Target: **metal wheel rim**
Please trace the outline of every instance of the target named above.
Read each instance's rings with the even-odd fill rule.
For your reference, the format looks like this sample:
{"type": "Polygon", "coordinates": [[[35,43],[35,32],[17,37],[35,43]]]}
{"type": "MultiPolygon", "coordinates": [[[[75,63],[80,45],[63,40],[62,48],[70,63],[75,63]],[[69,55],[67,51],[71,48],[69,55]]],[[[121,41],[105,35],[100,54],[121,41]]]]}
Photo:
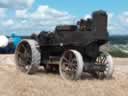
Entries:
{"type": "Polygon", "coordinates": [[[75,78],[75,76],[77,69],[78,65],[77,67],[77,61],[75,56],[71,51],[70,53],[66,52],[62,58],[61,63],[61,68],[63,76],[68,79],[72,79],[71,80],[75,78]]]}
{"type": "Polygon", "coordinates": [[[78,80],[80,78],[83,71],[83,69],[84,63],[83,58],[81,54],[81,53],[76,50],[68,50],[67,52],[66,50],[60,60],[59,70],[61,77],[65,80],[78,80]],[[69,56],[70,58],[70,63],[67,59],[66,61],[69,63],[67,64],[70,64],[68,68],[66,68],[62,65],[68,65],[66,64],[62,64],[65,63],[64,58],[65,60],[65,56],[68,57],[69,56]],[[71,74],[72,75],[66,74],[63,73],[63,68],[66,70],[70,69],[71,71],[72,69],[71,74]],[[72,55],[72,56],[67,55],[68,54],[71,53],[72,55]]]}
{"type": "Polygon", "coordinates": [[[104,77],[109,78],[110,78],[113,72],[113,70],[111,70],[109,69],[114,67],[113,66],[112,57],[108,54],[102,53],[102,55],[101,53],[99,57],[97,57],[96,62],[96,64],[101,64],[105,65],[105,70],[102,72],[96,72],[99,77],[101,76],[101,78],[106,78],[104,77]],[[110,70],[111,72],[108,71],[110,70]]]}

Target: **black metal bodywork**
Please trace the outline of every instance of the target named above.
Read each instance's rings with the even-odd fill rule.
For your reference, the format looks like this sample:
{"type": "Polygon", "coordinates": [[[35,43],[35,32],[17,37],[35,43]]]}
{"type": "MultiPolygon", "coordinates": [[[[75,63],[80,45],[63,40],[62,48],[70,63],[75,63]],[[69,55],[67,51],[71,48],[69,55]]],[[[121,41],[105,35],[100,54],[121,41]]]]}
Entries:
{"type": "Polygon", "coordinates": [[[99,47],[104,44],[108,41],[107,21],[107,16],[106,12],[99,10],[101,11],[97,11],[92,14],[92,18],[90,18],[86,20],[80,19],[82,20],[78,21],[76,25],[60,25],[56,27],[54,32],[41,32],[38,36],[34,36],[33,34],[33,38],[37,41],[38,41],[39,45],[40,45],[40,49],[42,56],[41,55],[42,60],[42,64],[47,63],[46,61],[48,61],[51,55],[52,56],[57,57],[61,57],[64,51],[71,49],[74,49],[78,51],[82,54],[84,60],[86,60],[86,62],[92,62],[96,59],[100,52],[99,47]]]}
{"type": "Polygon", "coordinates": [[[63,79],[76,80],[77,80],[82,77],[81,76],[83,72],[91,73],[93,75],[99,78],[111,78],[113,73],[113,67],[112,56],[108,53],[102,48],[100,48],[100,46],[108,42],[108,38],[107,23],[107,13],[101,10],[99,11],[93,12],[92,17],[86,20],[80,19],[82,20],[78,21],[76,25],[62,25],[56,26],[55,30],[52,32],[47,32],[43,31],[38,34],[39,35],[33,34],[30,37],[30,38],[22,40],[18,45],[15,52],[15,57],[16,63],[18,67],[21,71],[25,72],[28,74],[33,74],[38,71],[41,65],[47,72],[55,71],[59,71],[60,74],[63,79]]]}
{"type": "Polygon", "coordinates": [[[77,25],[60,25],[56,27],[55,31],[50,33],[48,32],[42,32],[38,35],[36,39],[39,43],[41,51],[43,55],[42,55],[42,59],[47,57],[48,59],[50,55],[51,56],[61,56],[65,50],[72,49],[78,50],[82,55],[84,59],[91,61],[94,60],[94,62],[99,53],[99,47],[103,44],[105,44],[108,40],[107,23],[107,16],[106,12],[102,11],[97,11],[92,14],[92,18],[86,20],[82,20],[82,18],[78,23],[77,21],[77,25]],[[45,53],[47,56],[44,55],[45,53]]]}

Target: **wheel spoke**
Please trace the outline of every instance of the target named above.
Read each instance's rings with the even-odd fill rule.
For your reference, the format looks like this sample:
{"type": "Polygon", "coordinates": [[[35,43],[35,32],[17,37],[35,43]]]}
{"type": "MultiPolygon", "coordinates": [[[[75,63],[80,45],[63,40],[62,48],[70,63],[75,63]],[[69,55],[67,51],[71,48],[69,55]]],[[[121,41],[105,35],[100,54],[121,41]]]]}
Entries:
{"type": "Polygon", "coordinates": [[[97,63],[100,63],[99,60],[100,62],[100,58],[98,56],[97,60],[97,63]]]}
{"type": "Polygon", "coordinates": [[[24,56],[22,54],[18,54],[18,57],[23,60],[24,60],[24,56]]]}
{"type": "Polygon", "coordinates": [[[20,66],[24,66],[23,62],[21,58],[18,58],[18,63],[20,66]]]}
{"type": "Polygon", "coordinates": [[[64,71],[65,73],[66,65],[64,64],[62,64],[62,71],[64,71]]]}
{"type": "Polygon", "coordinates": [[[24,51],[26,49],[24,45],[21,45],[21,49],[22,47],[24,51]]]}
{"type": "Polygon", "coordinates": [[[16,53],[17,55],[22,54],[22,52],[18,50],[16,53]]]}
{"type": "Polygon", "coordinates": [[[68,57],[70,61],[71,60],[72,62],[73,57],[73,53],[70,53],[68,57]]]}
{"type": "Polygon", "coordinates": [[[102,64],[105,64],[106,58],[106,56],[103,56],[102,59],[102,64]]]}
{"type": "Polygon", "coordinates": [[[63,61],[68,62],[70,61],[65,57],[64,56],[63,61]]]}

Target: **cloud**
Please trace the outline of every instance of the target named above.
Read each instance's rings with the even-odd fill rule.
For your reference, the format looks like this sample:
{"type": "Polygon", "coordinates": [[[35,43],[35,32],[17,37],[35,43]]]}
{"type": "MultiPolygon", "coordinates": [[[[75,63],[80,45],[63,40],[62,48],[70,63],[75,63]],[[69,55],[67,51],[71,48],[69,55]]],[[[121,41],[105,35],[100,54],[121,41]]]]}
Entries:
{"type": "Polygon", "coordinates": [[[113,23],[113,20],[114,14],[109,12],[108,15],[108,31],[114,30],[115,27],[114,27],[112,23],[113,23]]]}
{"type": "Polygon", "coordinates": [[[27,8],[31,7],[35,0],[0,0],[0,7],[3,8],[8,8],[21,9],[27,8]]]}
{"type": "MultiPolygon", "coordinates": [[[[46,5],[42,5],[38,6],[38,8],[34,11],[29,11],[28,7],[29,8],[30,8],[35,0],[0,0],[0,7],[3,7],[1,8],[0,9],[0,33],[5,34],[11,35],[10,34],[15,32],[16,34],[23,35],[29,35],[34,32],[38,32],[37,33],[43,30],[53,31],[56,25],[63,24],[75,24],[77,19],[76,18],[76,17],[72,15],[67,12],[55,9],[50,7],[46,5]],[[7,8],[14,8],[15,13],[14,16],[8,16],[8,13],[5,11],[9,9],[7,8]]],[[[108,12],[108,30],[110,33],[111,34],[128,34],[128,11],[123,12],[118,14],[108,12]]],[[[86,14],[83,18],[84,19],[90,18],[91,16],[90,14],[86,14]]]]}
{"type": "Polygon", "coordinates": [[[70,18],[74,17],[72,16],[66,12],[62,12],[57,10],[53,8],[51,8],[46,5],[43,6],[39,6],[36,11],[31,14],[31,18],[36,19],[41,19],[50,20],[48,21],[53,20],[51,21],[60,20],[65,20],[69,19],[73,20],[70,18]]]}
{"type": "Polygon", "coordinates": [[[83,19],[85,19],[85,20],[89,18],[91,18],[91,14],[86,14],[83,19]]]}
{"type": "Polygon", "coordinates": [[[128,25],[128,11],[124,12],[123,11],[122,15],[119,15],[120,22],[124,24],[124,25],[128,25]]]}
{"type": "Polygon", "coordinates": [[[64,12],[57,10],[53,8],[51,8],[45,5],[42,5],[38,7],[36,11],[31,13],[26,11],[27,10],[21,10],[16,11],[16,16],[17,20],[20,20],[21,22],[22,23],[18,23],[16,27],[15,25],[15,29],[17,30],[19,29],[23,31],[27,30],[31,30],[31,32],[34,31],[51,30],[54,30],[55,26],[61,24],[72,24],[74,23],[74,19],[75,17],[66,12],[64,12]]]}
{"type": "Polygon", "coordinates": [[[16,17],[19,18],[26,18],[27,16],[27,10],[25,9],[23,10],[16,10],[16,17]]]}
{"type": "Polygon", "coordinates": [[[0,8],[0,18],[2,18],[6,16],[6,9],[4,8],[0,8]]]}
{"type": "Polygon", "coordinates": [[[14,17],[10,20],[3,20],[2,27],[0,28],[0,32],[6,31],[4,32],[11,34],[12,31],[12,33],[16,32],[16,34],[25,35],[29,35],[33,33],[33,32],[37,32],[38,33],[43,30],[49,31],[53,31],[56,25],[63,24],[74,24],[75,20],[75,17],[66,12],[60,11],[50,7],[46,5],[42,5],[40,6],[33,12],[28,11],[27,9],[22,9],[22,10],[17,9],[15,13],[16,13],[14,17]]]}
{"type": "Polygon", "coordinates": [[[110,21],[109,25],[110,24],[109,28],[109,32],[112,34],[119,34],[123,35],[128,34],[128,21],[127,23],[128,19],[128,11],[124,12],[123,12],[119,14],[117,14],[111,17],[110,21]]]}
{"type": "Polygon", "coordinates": [[[8,27],[13,25],[14,23],[15,22],[11,19],[8,20],[4,22],[3,21],[3,26],[8,27]]]}

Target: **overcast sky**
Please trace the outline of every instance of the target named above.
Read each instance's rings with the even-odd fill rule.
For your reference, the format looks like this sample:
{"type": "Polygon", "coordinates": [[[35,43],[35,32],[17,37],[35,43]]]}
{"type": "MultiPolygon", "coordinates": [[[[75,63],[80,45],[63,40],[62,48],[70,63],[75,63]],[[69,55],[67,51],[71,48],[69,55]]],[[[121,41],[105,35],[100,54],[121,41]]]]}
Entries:
{"type": "Polygon", "coordinates": [[[128,0],[0,0],[0,34],[4,34],[9,35],[13,33],[15,33],[19,35],[28,35],[34,32],[39,32],[42,30],[53,30],[56,25],[61,24],[73,24],[78,20],[81,18],[85,18],[90,17],[90,15],[93,11],[101,9],[107,11],[109,18],[108,30],[110,33],[111,34],[122,34],[120,35],[126,34],[124,35],[128,34],[128,0]]]}

